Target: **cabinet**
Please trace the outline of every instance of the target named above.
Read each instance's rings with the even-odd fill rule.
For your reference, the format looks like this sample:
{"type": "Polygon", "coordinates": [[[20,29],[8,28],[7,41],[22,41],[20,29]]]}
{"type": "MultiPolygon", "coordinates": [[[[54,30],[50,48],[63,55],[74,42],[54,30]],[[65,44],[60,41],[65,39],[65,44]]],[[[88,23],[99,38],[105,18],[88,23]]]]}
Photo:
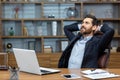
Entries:
{"type": "Polygon", "coordinates": [[[68,40],[64,34],[63,30],[64,26],[75,22],[81,22],[84,16],[89,13],[93,14],[99,19],[101,23],[108,23],[110,27],[114,28],[115,29],[115,33],[114,38],[111,44],[112,47],[120,47],[120,33],[119,29],[120,23],[120,10],[119,12],[120,6],[120,1],[116,0],[31,0],[33,1],[29,0],[1,0],[0,5],[0,36],[0,51],[3,52],[9,51],[12,52],[12,49],[9,49],[6,47],[8,43],[12,43],[12,47],[20,48],[33,49],[38,53],[46,53],[45,50],[48,50],[48,53],[62,53],[64,47],[68,44],[68,40]],[[70,17],[68,14],[67,16],[68,8],[74,8],[76,9],[77,16],[76,14],[74,17],[70,17]],[[12,27],[13,32],[11,30],[12,27]],[[65,44],[61,44],[64,43],[65,41],[65,44]]]}
{"type": "Polygon", "coordinates": [[[1,58],[0,65],[0,70],[5,69],[7,69],[8,65],[8,54],[6,53],[0,53],[0,60],[1,58]]]}

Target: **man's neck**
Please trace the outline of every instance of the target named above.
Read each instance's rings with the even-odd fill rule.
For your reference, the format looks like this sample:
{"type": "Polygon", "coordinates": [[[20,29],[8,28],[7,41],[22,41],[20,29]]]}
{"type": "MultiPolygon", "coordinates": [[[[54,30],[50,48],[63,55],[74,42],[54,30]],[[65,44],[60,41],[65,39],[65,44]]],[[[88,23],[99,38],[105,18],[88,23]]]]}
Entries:
{"type": "Polygon", "coordinates": [[[84,38],[89,36],[93,36],[93,34],[83,34],[83,36],[84,38]]]}

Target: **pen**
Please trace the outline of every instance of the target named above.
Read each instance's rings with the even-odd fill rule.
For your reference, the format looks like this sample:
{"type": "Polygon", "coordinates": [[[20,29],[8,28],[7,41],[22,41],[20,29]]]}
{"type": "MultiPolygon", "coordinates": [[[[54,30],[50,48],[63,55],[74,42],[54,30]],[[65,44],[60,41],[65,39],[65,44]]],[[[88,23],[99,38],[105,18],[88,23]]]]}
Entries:
{"type": "Polygon", "coordinates": [[[19,68],[9,66],[9,69],[11,73],[10,80],[14,80],[12,79],[17,80],[18,80],[18,72],[19,68]]]}

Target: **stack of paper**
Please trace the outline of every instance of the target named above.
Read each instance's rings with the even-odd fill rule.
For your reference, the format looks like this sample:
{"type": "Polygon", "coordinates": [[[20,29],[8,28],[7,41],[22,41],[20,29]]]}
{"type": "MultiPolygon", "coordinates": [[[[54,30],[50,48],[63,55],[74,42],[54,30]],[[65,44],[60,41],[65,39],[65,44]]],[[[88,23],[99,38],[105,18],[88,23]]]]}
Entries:
{"type": "Polygon", "coordinates": [[[52,47],[50,46],[44,46],[44,53],[52,53],[52,47]]]}
{"type": "Polygon", "coordinates": [[[107,71],[101,69],[97,69],[93,70],[86,70],[82,71],[82,73],[86,74],[82,76],[92,79],[99,79],[106,78],[119,77],[120,75],[115,74],[111,73],[110,73],[107,71]]]}

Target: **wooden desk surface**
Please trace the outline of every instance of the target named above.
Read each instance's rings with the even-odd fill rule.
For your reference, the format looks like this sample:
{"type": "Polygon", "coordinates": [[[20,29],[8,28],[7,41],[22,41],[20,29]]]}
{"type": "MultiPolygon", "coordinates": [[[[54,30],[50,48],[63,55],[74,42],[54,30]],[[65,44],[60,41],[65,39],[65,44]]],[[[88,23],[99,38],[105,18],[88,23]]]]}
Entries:
{"type": "MultiPolygon", "coordinates": [[[[81,74],[82,76],[81,70],[79,69],[70,69],[72,70],[68,69],[59,69],[62,71],[60,73],[50,74],[39,76],[41,75],[36,75],[22,72],[19,73],[19,80],[67,80],[64,78],[60,76],[63,74],[74,73],[81,76],[81,78],[82,79],[74,79],[77,80],[90,80],[90,79],[82,77],[81,74]]],[[[0,80],[9,80],[9,71],[0,71],[0,80]]],[[[108,70],[108,71],[113,73],[118,74],[120,75],[120,69],[106,69],[104,70],[108,70]]],[[[119,78],[117,77],[118,78],[114,78],[102,79],[103,80],[120,80],[120,76],[119,78]]],[[[82,70],[84,70],[83,68],[82,70]]],[[[87,70],[86,68],[85,70],[87,70]]]]}

